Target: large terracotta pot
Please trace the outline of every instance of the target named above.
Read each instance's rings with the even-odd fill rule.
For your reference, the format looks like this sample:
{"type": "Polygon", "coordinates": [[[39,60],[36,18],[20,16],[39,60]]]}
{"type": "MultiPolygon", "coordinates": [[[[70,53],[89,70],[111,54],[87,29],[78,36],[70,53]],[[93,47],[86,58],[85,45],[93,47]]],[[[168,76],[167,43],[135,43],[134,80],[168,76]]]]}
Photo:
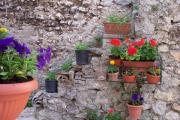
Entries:
{"type": "Polygon", "coordinates": [[[142,105],[138,106],[135,106],[127,104],[128,108],[128,111],[130,116],[132,120],[136,120],[140,119],[143,106],[142,105]]]}
{"type": "Polygon", "coordinates": [[[108,73],[108,79],[112,81],[118,81],[119,72],[115,73],[108,73]]]}
{"type": "Polygon", "coordinates": [[[16,119],[23,110],[25,107],[27,103],[29,97],[32,91],[38,88],[38,82],[35,80],[34,80],[27,82],[23,83],[9,84],[0,84],[0,120],[16,120],[16,119]]]}
{"type": "Polygon", "coordinates": [[[160,80],[160,76],[156,76],[148,74],[147,75],[147,80],[149,84],[157,84],[160,80]]]}
{"type": "Polygon", "coordinates": [[[130,32],[131,28],[131,24],[129,23],[124,24],[110,23],[104,23],[104,25],[105,33],[110,34],[119,34],[128,35],[130,32]]]}
{"type": "Polygon", "coordinates": [[[147,71],[149,68],[154,66],[154,62],[152,61],[123,61],[124,68],[125,67],[129,67],[134,68],[139,71],[147,71]]]}
{"type": "Polygon", "coordinates": [[[130,76],[124,75],[123,78],[124,82],[127,83],[135,83],[136,82],[135,78],[137,77],[134,75],[130,76]]]}

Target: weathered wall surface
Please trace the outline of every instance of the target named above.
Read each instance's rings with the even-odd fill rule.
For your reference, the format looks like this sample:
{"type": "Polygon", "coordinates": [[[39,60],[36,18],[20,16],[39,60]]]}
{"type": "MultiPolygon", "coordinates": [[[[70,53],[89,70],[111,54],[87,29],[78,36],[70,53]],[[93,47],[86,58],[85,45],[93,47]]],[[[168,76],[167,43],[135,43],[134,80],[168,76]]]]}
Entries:
{"type": "MultiPolygon", "coordinates": [[[[127,6],[123,6],[128,0],[6,0],[2,0],[0,3],[0,25],[7,26],[15,36],[21,40],[29,43],[34,48],[50,45],[53,47],[54,58],[53,60],[59,65],[66,58],[74,56],[73,47],[75,42],[81,39],[85,41],[91,41],[93,36],[97,33],[103,34],[103,28],[102,23],[104,17],[113,12],[117,12],[123,15],[131,10],[127,6]]],[[[144,110],[141,120],[180,120],[180,54],[179,56],[180,49],[180,22],[180,0],[140,0],[140,9],[138,17],[135,22],[138,35],[155,38],[160,42],[159,50],[163,60],[162,85],[152,85],[144,84],[144,93],[145,99],[144,110]]],[[[98,107],[102,112],[110,106],[115,107],[116,110],[121,112],[122,118],[128,120],[125,102],[126,98],[121,96],[121,92],[116,84],[105,82],[107,81],[98,81],[94,79],[92,66],[84,66],[79,78],[77,73],[77,77],[75,80],[73,85],[68,85],[64,83],[60,83],[59,88],[59,93],[55,95],[46,94],[42,93],[42,99],[43,107],[37,108],[37,117],[41,120],[79,120],[83,119],[87,108],[93,108],[98,107]]],[[[97,60],[95,58],[92,62],[97,60]]]]}

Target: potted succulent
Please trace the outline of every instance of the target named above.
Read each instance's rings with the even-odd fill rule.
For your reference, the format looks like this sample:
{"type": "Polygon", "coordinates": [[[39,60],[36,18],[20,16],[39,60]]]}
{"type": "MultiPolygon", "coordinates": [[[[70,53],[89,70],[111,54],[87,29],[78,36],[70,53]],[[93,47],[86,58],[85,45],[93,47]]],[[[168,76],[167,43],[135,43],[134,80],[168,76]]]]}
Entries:
{"type": "Polygon", "coordinates": [[[155,67],[151,67],[151,69],[150,67],[147,73],[147,80],[149,84],[157,84],[160,80],[160,68],[155,67]]]}
{"type": "Polygon", "coordinates": [[[130,96],[130,99],[127,105],[129,114],[132,120],[136,120],[140,119],[142,110],[143,108],[143,104],[144,100],[142,95],[142,91],[140,85],[137,85],[132,92],[130,96]]]}
{"type": "Polygon", "coordinates": [[[114,38],[110,40],[110,43],[111,45],[109,49],[111,54],[109,57],[110,61],[114,61],[116,66],[121,66],[122,65],[122,61],[120,57],[122,46],[121,48],[122,43],[121,43],[120,39],[116,38],[114,38]]]}
{"type": "Polygon", "coordinates": [[[90,56],[89,58],[90,51],[88,49],[88,45],[85,43],[80,42],[76,44],[75,47],[76,51],[75,49],[76,55],[76,61],[77,65],[85,65],[89,64],[90,56]]]}
{"type": "Polygon", "coordinates": [[[136,81],[135,77],[136,79],[136,76],[133,69],[131,68],[128,69],[126,69],[123,74],[123,81],[126,83],[135,83],[136,81]]]}
{"type": "Polygon", "coordinates": [[[12,37],[9,37],[8,33],[7,32],[5,36],[4,33],[9,31],[5,28],[0,28],[0,37],[1,35],[0,44],[0,112],[1,110],[0,115],[1,120],[15,120],[18,116],[23,110],[26,105],[31,92],[38,88],[38,83],[32,76],[36,69],[39,68],[40,70],[43,69],[46,64],[50,62],[51,53],[51,49],[49,48],[41,54],[36,55],[35,53],[31,51],[29,47],[27,45],[16,40],[12,37]]]}
{"type": "Polygon", "coordinates": [[[110,15],[109,17],[108,15],[106,22],[104,22],[104,28],[106,33],[109,34],[121,34],[125,35],[129,34],[130,30],[131,30],[131,26],[129,17],[122,17],[122,18],[116,15],[110,15]]]}
{"type": "Polygon", "coordinates": [[[121,117],[119,113],[115,112],[113,108],[109,108],[106,115],[105,114],[104,120],[121,120],[121,117]]]}
{"type": "Polygon", "coordinates": [[[146,70],[151,67],[153,66],[154,62],[157,58],[158,56],[157,41],[155,39],[151,39],[148,41],[143,38],[134,42],[131,42],[127,40],[125,45],[126,46],[125,50],[124,48],[122,53],[121,51],[122,54],[120,55],[123,60],[123,65],[126,67],[131,67],[138,68],[140,70],[142,67],[142,70],[146,70]]]}
{"type": "Polygon", "coordinates": [[[108,75],[108,79],[112,81],[118,81],[119,72],[117,67],[113,65],[109,65],[107,68],[108,75]]]}
{"type": "Polygon", "coordinates": [[[58,86],[58,82],[56,78],[56,73],[51,71],[49,72],[48,73],[48,77],[45,81],[45,84],[46,92],[51,93],[57,93],[58,92],[57,88],[58,86]]]}

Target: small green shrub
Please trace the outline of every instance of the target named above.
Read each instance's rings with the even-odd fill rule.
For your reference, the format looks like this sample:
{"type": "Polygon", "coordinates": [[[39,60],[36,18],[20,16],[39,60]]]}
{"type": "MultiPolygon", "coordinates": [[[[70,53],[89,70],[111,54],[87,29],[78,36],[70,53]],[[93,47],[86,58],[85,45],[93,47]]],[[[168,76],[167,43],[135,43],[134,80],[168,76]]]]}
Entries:
{"type": "Polygon", "coordinates": [[[75,46],[76,50],[83,51],[88,49],[88,45],[86,43],[78,42],[78,44],[77,42],[75,46]]]}
{"type": "Polygon", "coordinates": [[[52,71],[48,72],[48,80],[56,80],[56,73],[54,72],[50,72],[52,71]]]}
{"type": "Polygon", "coordinates": [[[72,63],[74,62],[72,60],[68,60],[61,66],[61,70],[64,72],[69,72],[73,67],[72,63]]]}
{"type": "Polygon", "coordinates": [[[110,73],[114,73],[118,72],[118,68],[117,67],[113,65],[109,65],[107,68],[107,72],[110,73]]]}
{"type": "Polygon", "coordinates": [[[113,112],[115,113],[105,115],[105,119],[103,120],[122,120],[120,114],[121,113],[117,113],[113,112]]]}
{"type": "Polygon", "coordinates": [[[161,71],[160,68],[156,68],[153,67],[149,68],[148,73],[150,73],[150,74],[155,76],[159,76],[161,71]]]}

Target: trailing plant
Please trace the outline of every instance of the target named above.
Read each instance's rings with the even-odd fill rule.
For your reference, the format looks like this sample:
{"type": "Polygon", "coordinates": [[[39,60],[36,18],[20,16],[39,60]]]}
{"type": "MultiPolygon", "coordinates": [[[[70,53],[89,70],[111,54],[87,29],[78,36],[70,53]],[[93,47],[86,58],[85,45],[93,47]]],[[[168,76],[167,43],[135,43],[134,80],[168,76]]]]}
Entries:
{"type": "Polygon", "coordinates": [[[123,24],[128,23],[130,21],[129,17],[122,17],[122,18],[116,15],[111,15],[107,17],[107,22],[110,23],[123,24]]]}
{"type": "Polygon", "coordinates": [[[113,65],[109,65],[107,68],[107,72],[110,73],[117,73],[118,71],[118,67],[117,67],[113,65]]]}
{"type": "Polygon", "coordinates": [[[105,116],[104,120],[121,120],[121,118],[120,113],[115,112],[112,108],[109,108],[106,115],[105,116]]]}
{"type": "Polygon", "coordinates": [[[78,44],[77,42],[75,46],[76,50],[80,51],[84,51],[88,49],[88,45],[86,43],[78,42],[78,44]]]}
{"type": "Polygon", "coordinates": [[[61,70],[64,72],[69,72],[73,67],[73,63],[72,65],[73,61],[72,60],[69,60],[65,61],[65,63],[61,66],[61,70]]]}
{"type": "Polygon", "coordinates": [[[88,108],[87,113],[86,119],[89,120],[99,120],[98,111],[97,110],[89,109],[88,108]]]}

